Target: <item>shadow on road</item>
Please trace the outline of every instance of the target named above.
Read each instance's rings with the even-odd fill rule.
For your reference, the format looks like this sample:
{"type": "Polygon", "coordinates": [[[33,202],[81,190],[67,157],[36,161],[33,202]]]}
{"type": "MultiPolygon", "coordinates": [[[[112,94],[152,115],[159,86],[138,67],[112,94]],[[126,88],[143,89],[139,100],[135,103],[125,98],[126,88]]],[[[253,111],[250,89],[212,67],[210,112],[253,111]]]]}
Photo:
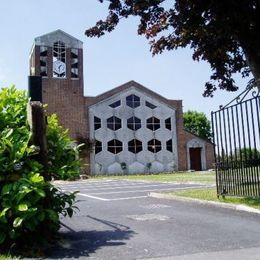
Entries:
{"type": "Polygon", "coordinates": [[[87,217],[102,223],[109,227],[109,229],[100,231],[101,230],[81,231],[76,232],[70,229],[70,231],[65,231],[61,232],[62,238],[58,243],[48,250],[47,254],[48,258],[58,259],[65,258],[76,258],[85,256],[86,257],[93,253],[97,250],[102,247],[113,246],[120,246],[125,244],[125,240],[128,240],[136,233],[129,228],[129,227],[116,223],[101,219],[94,218],[94,217],[89,216],[87,217]]]}

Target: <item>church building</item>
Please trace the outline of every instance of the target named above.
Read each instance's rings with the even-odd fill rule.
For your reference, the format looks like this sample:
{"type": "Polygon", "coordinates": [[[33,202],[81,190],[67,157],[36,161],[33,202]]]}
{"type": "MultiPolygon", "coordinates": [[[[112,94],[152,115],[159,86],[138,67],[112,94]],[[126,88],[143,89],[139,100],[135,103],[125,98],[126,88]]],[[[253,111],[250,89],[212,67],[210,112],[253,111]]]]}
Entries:
{"type": "Polygon", "coordinates": [[[95,141],[94,149],[86,159],[90,164],[89,170],[91,175],[122,174],[169,172],[188,170],[204,170],[213,168],[214,155],[212,143],[183,129],[183,118],[182,101],[168,99],[152,91],[148,88],[134,81],[127,82],[95,97],[84,96],[83,65],[83,42],[60,30],[55,31],[35,38],[30,57],[30,75],[35,84],[31,84],[31,91],[37,91],[43,103],[48,104],[47,109],[48,114],[56,113],[62,126],[68,129],[72,138],[88,138],[95,141]],[[42,86],[37,88],[37,84],[42,86]]]}

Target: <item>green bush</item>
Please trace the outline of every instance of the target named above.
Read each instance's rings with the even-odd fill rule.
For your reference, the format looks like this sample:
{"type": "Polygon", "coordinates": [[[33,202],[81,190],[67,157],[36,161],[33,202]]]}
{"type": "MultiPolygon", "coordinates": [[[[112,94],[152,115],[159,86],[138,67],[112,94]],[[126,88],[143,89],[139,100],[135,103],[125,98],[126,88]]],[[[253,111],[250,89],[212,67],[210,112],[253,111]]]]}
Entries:
{"type": "MultiPolygon", "coordinates": [[[[26,119],[26,107],[28,100],[25,92],[16,90],[14,86],[10,88],[5,88],[0,91],[0,251],[5,251],[11,248],[21,248],[29,250],[40,243],[45,243],[54,237],[60,227],[59,215],[72,216],[75,209],[74,204],[76,193],[65,194],[44,179],[42,175],[42,165],[36,161],[35,156],[38,152],[37,147],[30,145],[31,134],[26,119]]],[[[65,146],[59,144],[64,142],[68,145],[69,139],[61,132],[56,119],[55,124],[51,122],[49,131],[56,132],[56,135],[48,134],[49,142],[56,143],[50,155],[57,158],[60,153],[57,149],[65,146]]],[[[73,155],[69,154],[67,162],[64,153],[60,166],[70,170],[70,175],[75,171],[76,167],[80,163],[74,158],[74,162],[71,158],[73,155]]],[[[53,175],[58,176],[57,170],[53,169],[53,175]]],[[[74,155],[77,154],[77,148],[73,147],[74,155]]],[[[55,159],[50,158],[51,163],[55,159]]]]}
{"type": "Polygon", "coordinates": [[[80,170],[79,149],[81,145],[77,145],[75,141],[74,143],[68,135],[68,130],[64,130],[63,126],[59,126],[57,117],[55,114],[48,117],[47,139],[49,163],[49,171],[55,179],[60,179],[65,180],[67,179],[72,180],[78,178],[80,174],[80,170]]]}

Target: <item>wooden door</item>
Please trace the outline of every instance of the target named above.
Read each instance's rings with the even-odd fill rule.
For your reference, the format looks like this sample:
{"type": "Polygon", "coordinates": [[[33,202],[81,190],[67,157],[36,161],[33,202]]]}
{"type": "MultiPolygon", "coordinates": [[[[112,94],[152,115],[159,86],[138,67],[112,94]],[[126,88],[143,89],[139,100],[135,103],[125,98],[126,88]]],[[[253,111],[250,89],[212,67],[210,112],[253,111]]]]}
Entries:
{"type": "Polygon", "coordinates": [[[190,155],[190,168],[191,170],[200,171],[202,170],[201,163],[201,149],[203,148],[191,148],[189,149],[190,155]]]}

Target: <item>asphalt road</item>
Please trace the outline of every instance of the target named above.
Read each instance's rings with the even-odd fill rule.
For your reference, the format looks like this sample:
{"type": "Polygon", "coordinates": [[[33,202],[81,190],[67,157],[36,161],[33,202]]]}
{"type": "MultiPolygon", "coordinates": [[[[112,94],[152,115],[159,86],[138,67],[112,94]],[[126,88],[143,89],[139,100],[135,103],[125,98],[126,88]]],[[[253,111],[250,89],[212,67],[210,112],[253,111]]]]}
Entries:
{"type": "Polygon", "coordinates": [[[171,259],[182,260],[191,259],[260,259],[260,216],[256,214],[236,211],[231,209],[221,208],[210,205],[204,205],[164,199],[159,199],[148,197],[148,193],[152,191],[184,189],[203,186],[201,185],[185,185],[128,181],[84,181],[76,183],[58,184],[62,189],[69,191],[79,190],[78,203],[80,210],[72,219],[61,219],[66,226],[61,229],[63,239],[59,245],[54,245],[49,252],[49,259],[79,258],[84,259],[171,259]]]}

